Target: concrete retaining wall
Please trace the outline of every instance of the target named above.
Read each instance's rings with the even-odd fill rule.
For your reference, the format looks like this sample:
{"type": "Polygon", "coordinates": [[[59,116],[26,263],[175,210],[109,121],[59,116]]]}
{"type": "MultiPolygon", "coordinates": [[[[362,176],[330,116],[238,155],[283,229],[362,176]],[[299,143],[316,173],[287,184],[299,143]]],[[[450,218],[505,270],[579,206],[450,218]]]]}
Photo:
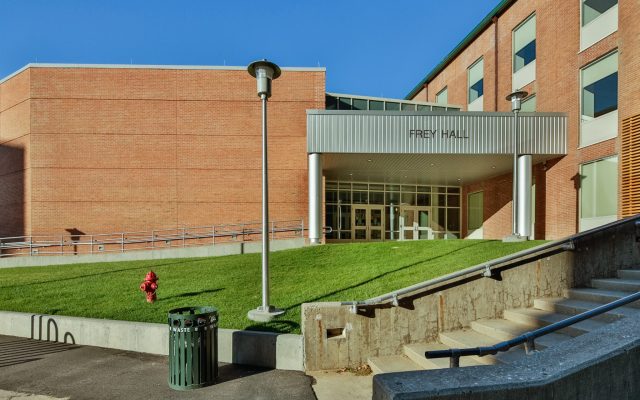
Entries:
{"type": "Polygon", "coordinates": [[[626,318],[598,330],[578,337],[558,347],[552,347],[508,365],[487,366],[376,375],[373,379],[373,400],[419,399],[458,400],[518,400],[522,399],[537,400],[634,400],[640,397],[640,318],[626,318]]]}
{"type": "MultiPolygon", "coordinates": [[[[0,334],[21,337],[70,343],[163,355],[168,355],[168,326],[164,324],[146,323],[34,314],[0,311],[0,334]]],[[[300,335],[224,329],[218,329],[219,361],[223,362],[299,371],[303,371],[303,341],[300,335]]]]}
{"type": "MultiPolygon", "coordinates": [[[[261,242],[237,242],[235,243],[224,243],[208,246],[132,251],[121,253],[101,253],[78,255],[46,256],[24,256],[6,257],[0,259],[0,268],[59,265],[90,263],[126,261],[183,258],[211,257],[261,252],[261,242]]],[[[306,242],[305,238],[275,240],[270,242],[270,251],[275,251],[299,248],[305,246],[306,242]]]]}
{"type": "Polygon", "coordinates": [[[397,308],[388,303],[359,309],[357,314],[350,313],[350,306],[344,306],[339,303],[311,303],[302,305],[302,328],[305,352],[305,369],[310,370],[320,370],[359,366],[370,357],[401,354],[403,345],[436,340],[439,332],[469,327],[472,321],[482,318],[501,318],[505,309],[531,307],[534,299],[542,297],[561,297],[565,289],[586,284],[592,277],[613,277],[618,269],[640,264],[640,253],[636,244],[634,220],[623,224],[614,226],[599,233],[575,242],[575,251],[561,253],[503,271],[500,275],[502,280],[484,277],[479,273],[458,279],[461,285],[453,285],[454,281],[429,288],[401,298],[397,308]]]}

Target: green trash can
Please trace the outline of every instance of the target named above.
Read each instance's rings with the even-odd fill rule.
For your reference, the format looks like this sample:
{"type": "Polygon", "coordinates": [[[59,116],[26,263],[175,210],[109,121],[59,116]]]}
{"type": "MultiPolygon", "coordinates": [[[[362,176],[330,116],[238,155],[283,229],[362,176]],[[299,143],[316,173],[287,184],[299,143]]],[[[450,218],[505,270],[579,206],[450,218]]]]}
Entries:
{"type": "Polygon", "coordinates": [[[170,310],[168,315],[169,331],[169,375],[168,382],[171,389],[182,390],[197,388],[213,384],[218,376],[218,342],[217,338],[218,320],[218,312],[216,308],[210,307],[186,307],[170,310]]]}

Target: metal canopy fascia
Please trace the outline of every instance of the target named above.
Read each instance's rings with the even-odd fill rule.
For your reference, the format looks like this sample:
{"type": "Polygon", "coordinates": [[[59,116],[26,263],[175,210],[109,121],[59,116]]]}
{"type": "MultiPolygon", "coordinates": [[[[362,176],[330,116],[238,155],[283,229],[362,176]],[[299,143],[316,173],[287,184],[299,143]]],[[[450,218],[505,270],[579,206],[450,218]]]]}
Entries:
{"type": "MultiPolygon", "coordinates": [[[[513,113],[469,112],[399,112],[307,110],[307,124],[308,136],[307,141],[308,153],[323,153],[323,175],[328,179],[372,182],[462,185],[505,174],[511,171],[513,152],[513,113]]],[[[565,155],[567,151],[566,126],[568,117],[561,113],[521,113],[519,118],[521,137],[519,154],[532,154],[534,164],[565,155]]]]}
{"type": "MultiPolygon", "coordinates": [[[[501,112],[409,112],[307,110],[307,153],[412,154],[461,154],[476,155],[487,154],[510,155],[514,154],[513,114],[501,112]]],[[[567,155],[567,116],[563,113],[520,113],[518,120],[520,136],[518,154],[549,155],[567,155]]]]}

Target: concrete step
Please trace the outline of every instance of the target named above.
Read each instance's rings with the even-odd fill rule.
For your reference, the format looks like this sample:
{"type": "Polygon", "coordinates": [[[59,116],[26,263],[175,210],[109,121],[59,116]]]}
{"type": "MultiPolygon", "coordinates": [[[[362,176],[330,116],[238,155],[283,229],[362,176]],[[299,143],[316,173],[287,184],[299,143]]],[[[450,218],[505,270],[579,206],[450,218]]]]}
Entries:
{"type": "MultiPolygon", "coordinates": [[[[603,305],[602,303],[592,302],[580,300],[561,298],[546,298],[534,300],[534,307],[541,310],[554,312],[563,314],[576,315],[596,308],[603,305]]],[[[608,312],[592,318],[592,320],[609,323],[614,322],[624,317],[633,317],[640,316],[640,310],[624,307],[619,307],[608,312]]]]}
{"type": "Polygon", "coordinates": [[[633,269],[631,270],[618,270],[618,278],[622,279],[631,280],[640,280],[640,269],[633,269]]]}
{"type": "MultiPolygon", "coordinates": [[[[492,346],[501,341],[491,337],[480,333],[470,329],[440,333],[439,338],[442,343],[452,348],[471,348],[485,346],[492,346]]],[[[511,349],[507,352],[501,352],[495,355],[477,356],[469,357],[476,361],[485,364],[493,364],[510,363],[524,356],[525,352],[521,345],[511,349]]]]}
{"type": "MultiPolygon", "coordinates": [[[[418,344],[404,345],[404,354],[411,360],[425,369],[434,369],[449,368],[450,362],[449,358],[428,359],[424,356],[426,351],[441,350],[449,349],[449,347],[443,344],[437,343],[416,343],[418,344]]],[[[461,357],[460,362],[460,367],[486,365],[475,360],[471,357],[461,357]]]]}
{"type": "MultiPolygon", "coordinates": [[[[630,294],[629,292],[611,290],[588,288],[579,288],[575,289],[571,289],[565,290],[565,297],[571,298],[571,299],[587,301],[597,303],[608,303],[617,300],[630,294]]],[[[640,308],[640,300],[625,306],[626,307],[640,308]]]]}
{"type": "Polygon", "coordinates": [[[368,359],[368,363],[374,374],[395,372],[399,372],[420,370],[424,369],[412,361],[407,357],[403,355],[395,355],[393,356],[372,357],[368,359]]]}
{"type": "Polygon", "coordinates": [[[624,279],[619,279],[612,278],[608,279],[591,279],[591,286],[594,288],[600,289],[620,291],[629,292],[635,292],[640,291],[640,280],[624,279]]]}
{"type": "MultiPolygon", "coordinates": [[[[540,327],[564,320],[569,317],[569,315],[561,314],[540,310],[527,308],[507,310],[504,313],[504,318],[511,321],[524,324],[528,324],[536,327],[540,327]]],[[[606,323],[592,320],[586,320],[562,329],[555,333],[563,333],[573,337],[598,329],[606,325],[606,323]]]]}
{"type": "MultiPolygon", "coordinates": [[[[528,325],[502,319],[481,319],[471,323],[472,329],[485,335],[496,338],[499,341],[504,341],[512,339],[525,333],[535,330],[535,326],[528,325]]],[[[572,338],[568,335],[557,333],[551,333],[535,340],[537,350],[541,350],[565,342],[572,338]]]]}

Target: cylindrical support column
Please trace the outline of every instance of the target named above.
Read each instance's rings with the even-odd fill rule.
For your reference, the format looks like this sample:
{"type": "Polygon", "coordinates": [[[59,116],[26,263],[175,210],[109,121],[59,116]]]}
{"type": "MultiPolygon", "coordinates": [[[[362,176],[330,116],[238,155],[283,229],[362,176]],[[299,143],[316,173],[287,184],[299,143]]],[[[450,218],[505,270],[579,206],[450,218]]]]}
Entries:
{"type": "Polygon", "coordinates": [[[518,234],[523,237],[531,237],[531,227],[532,205],[531,198],[532,176],[532,156],[528,154],[518,155],[517,204],[517,218],[518,234]]]}
{"type": "Polygon", "coordinates": [[[322,199],[322,155],[318,153],[312,153],[308,155],[309,191],[309,240],[311,244],[320,244],[322,237],[322,208],[323,204],[322,199]]]}
{"type": "Polygon", "coordinates": [[[519,231],[518,224],[518,207],[517,196],[518,174],[518,138],[519,134],[518,129],[518,113],[517,109],[514,113],[513,123],[514,141],[513,166],[513,173],[512,196],[512,234],[517,235],[519,231]]]}

